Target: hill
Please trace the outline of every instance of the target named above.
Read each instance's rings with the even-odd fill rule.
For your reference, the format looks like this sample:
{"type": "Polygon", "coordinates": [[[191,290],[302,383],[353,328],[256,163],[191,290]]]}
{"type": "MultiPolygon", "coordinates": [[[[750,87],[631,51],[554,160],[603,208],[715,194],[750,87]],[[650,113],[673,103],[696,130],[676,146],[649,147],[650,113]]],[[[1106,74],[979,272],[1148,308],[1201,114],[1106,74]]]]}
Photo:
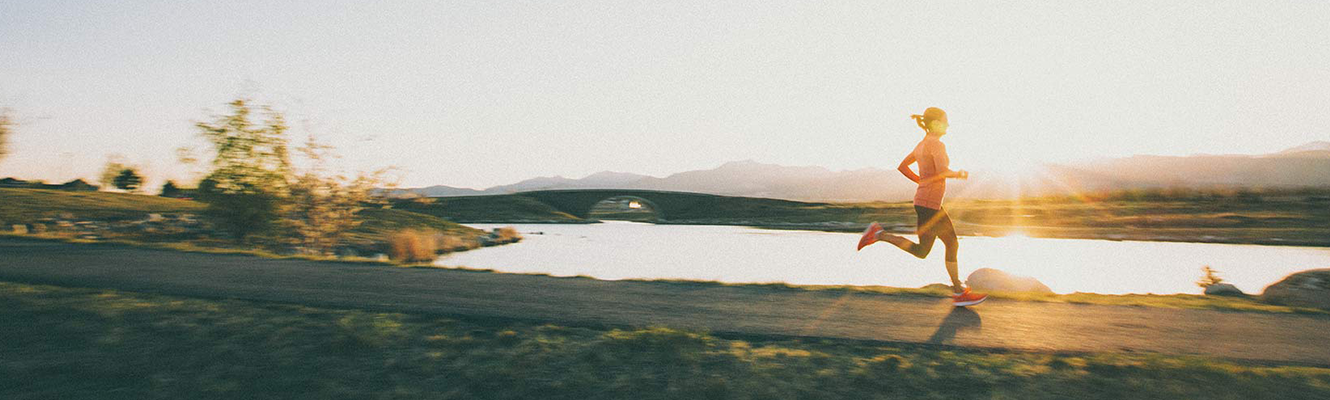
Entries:
{"type": "MultiPolygon", "coordinates": [[[[975,171],[979,179],[950,182],[948,195],[953,198],[981,199],[986,198],[1006,199],[1018,197],[1064,195],[1149,188],[1263,188],[1330,187],[1330,141],[1316,141],[1271,154],[1253,155],[1136,156],[1070,164],[1047,164],[1028,176],[1006,176],[975,171]]],[[[480,190],[439,185],[413,189],[399,189],[393,193],[430,197],[479,196],[510,194],[541,190],[612,189],[654,190],[818,202],[906,201],[912,198],[915,186],[893,169],[866,168],[853,170],[835,171],[820,166],[785,166],[746,160],[726,163],[711,169],[680,172],[664,177],[605,171],[577,179],[558,176],[534,178],[480,190]]]]}

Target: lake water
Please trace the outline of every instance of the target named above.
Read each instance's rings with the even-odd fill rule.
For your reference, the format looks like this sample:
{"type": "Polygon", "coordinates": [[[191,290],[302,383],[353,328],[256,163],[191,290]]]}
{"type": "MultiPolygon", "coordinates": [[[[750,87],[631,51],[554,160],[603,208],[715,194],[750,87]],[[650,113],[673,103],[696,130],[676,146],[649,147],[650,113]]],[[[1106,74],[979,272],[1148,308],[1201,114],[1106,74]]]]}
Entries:
{"type": "MultiPolygon", "coordinates": [[[[769,230],[731,226],[663,225],[623,222],[608,222],[599,224],[473,224],[480,229],[512,225],[526,236],[521,243],[480,249],[441,257],[435,264],[521,273],[546,273],[556,276],[582,275],[611,280],[635,278],[705,280],[738,283],[783,282],[794,284],[835,284],[916,287],[949,281],[943,263],[943,245],[938,241],[928,259],[919,260],[883,242],[856,253],[857,233],[769,230]]],[[[1200,293],[1196,283],[1203,265],[1214,267],[1225,281],[1252,295],[1291,273],[1314,268],[1330,268],[1330,248],[1038,238],[1011,237],[960,237],[960,260],[962,279],[977,268],[988,267],[1039,279],[1056,292],[1137,293],[1200,293]]]]}

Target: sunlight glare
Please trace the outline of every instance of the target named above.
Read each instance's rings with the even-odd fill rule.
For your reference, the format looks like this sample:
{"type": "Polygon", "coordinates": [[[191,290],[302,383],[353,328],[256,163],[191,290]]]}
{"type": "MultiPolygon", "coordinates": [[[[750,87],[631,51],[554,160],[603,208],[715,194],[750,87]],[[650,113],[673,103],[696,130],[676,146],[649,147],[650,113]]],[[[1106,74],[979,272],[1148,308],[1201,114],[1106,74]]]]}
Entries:
{"type": "Polygon", "coordinates": [[[1001,236],[1001,238],[1013,240],[1027,240],[1032,238],[1027,233],[1021,230],[1013,230],[1007,232],[1001,236]]]}

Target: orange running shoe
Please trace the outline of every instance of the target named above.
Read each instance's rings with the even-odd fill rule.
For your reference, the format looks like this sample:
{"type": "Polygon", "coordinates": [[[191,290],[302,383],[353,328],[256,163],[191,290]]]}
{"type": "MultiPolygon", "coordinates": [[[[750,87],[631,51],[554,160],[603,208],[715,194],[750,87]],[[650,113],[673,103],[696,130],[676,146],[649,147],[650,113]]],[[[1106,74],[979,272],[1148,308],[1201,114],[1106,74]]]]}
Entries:
{"type": "Polygon", "coordinates": [[[963,307],[976,305],[985,301],[988,296],[988,294],[972,293],[968,287],[964,289],[963,293],[953,296],[953,305],[957,307],[963,307]]]}
{"type": "Polygon", "coordinates": [[[873,221],[864,232],[858,244],[857,251],[878,241],[877,236],[884,229],[877,223],[873,221]]]}

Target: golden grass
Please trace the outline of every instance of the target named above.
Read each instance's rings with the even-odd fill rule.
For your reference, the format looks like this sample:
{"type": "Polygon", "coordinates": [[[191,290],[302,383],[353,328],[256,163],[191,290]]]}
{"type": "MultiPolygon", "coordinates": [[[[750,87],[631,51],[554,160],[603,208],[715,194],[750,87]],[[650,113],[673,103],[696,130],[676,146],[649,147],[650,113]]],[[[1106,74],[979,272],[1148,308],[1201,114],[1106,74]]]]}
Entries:
{"type": "Polygon", "coordinates": [[[393,260],[403,263],[428,262],[438,257],[439,250],[438,244],[433,233],[415,230],[403,230],[391,235],[389,239],[390,251],[389,255],[393,260]]]}

